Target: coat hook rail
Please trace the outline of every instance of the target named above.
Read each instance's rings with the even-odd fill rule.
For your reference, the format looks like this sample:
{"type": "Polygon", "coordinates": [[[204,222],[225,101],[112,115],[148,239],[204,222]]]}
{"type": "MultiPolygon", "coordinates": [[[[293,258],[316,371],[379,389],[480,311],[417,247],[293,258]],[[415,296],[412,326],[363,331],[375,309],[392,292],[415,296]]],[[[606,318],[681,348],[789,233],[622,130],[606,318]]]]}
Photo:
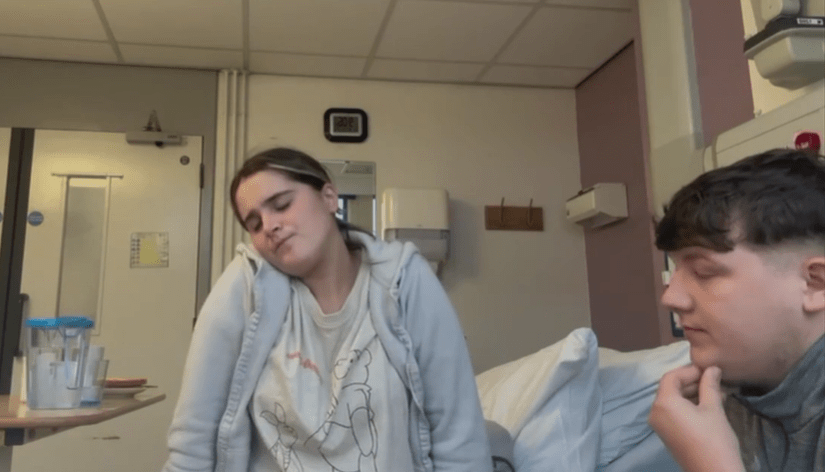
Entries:
{"type": "Polygon", "coordinates": [[[510,230],[543,231],[543,208],[539,206],[534,207],[532,197],[528,206],[504,206],[505,197],[502,197],[499,205],[491,205],[485,206],[485,228],[488,230],[510,230]]]}

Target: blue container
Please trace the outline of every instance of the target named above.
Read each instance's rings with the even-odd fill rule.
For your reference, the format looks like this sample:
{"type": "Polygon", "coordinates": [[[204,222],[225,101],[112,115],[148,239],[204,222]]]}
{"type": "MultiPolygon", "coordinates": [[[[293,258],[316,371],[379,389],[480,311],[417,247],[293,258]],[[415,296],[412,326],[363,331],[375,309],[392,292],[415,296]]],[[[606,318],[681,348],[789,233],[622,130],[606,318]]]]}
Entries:
{"type": "Polygon", "coordinates": [[[26,394],[28,407],[34,409],[65,409],[76,408],[80,406],[83,379],[91,329],[95,325],[92,319],[80,316],[65,316],[54,318],[31,318],[26,320],[26,394]]]}

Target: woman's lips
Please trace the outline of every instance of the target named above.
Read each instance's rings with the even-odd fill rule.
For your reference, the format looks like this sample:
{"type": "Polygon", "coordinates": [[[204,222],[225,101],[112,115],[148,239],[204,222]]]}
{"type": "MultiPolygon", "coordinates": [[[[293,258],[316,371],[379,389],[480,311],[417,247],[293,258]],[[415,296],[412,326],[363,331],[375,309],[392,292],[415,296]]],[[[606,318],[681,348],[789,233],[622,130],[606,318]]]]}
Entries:
{"type": "Polygon", "coordinates": [[[291,236],[287,236],[282,239],[278,240],[275,244],[273,249],[273,253],[278,251],[282,246],[284,242],[288,240],[291,236]]]}

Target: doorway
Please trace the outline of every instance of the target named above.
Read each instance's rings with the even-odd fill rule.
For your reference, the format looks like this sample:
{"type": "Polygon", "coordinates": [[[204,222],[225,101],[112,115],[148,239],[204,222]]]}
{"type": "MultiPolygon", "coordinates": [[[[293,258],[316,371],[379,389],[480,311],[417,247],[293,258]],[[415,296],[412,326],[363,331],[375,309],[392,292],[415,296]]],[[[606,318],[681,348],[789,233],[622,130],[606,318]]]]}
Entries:
{"type": "MultiPolygon", "coordinates": [[[[159,470],[166,458],[165,438],[178,393],[195,314],[201,181],[202,138],[185,136],[183,146],[128,145],[122,133],[35,130],[33,143],[20,290],[28,298],[23,313],[33,318],[83,314],[96,320],[91,343],[104,346],[106,358],[110,360],[108,377],[144,377],[168,396],[162,403],[100,424],[77,428],[14,448],[12,470],[110,471],[114,468],[126,471],[159,470]]],[[[19,389],[22,362],[18,362],[13,375],[13,388],[19,389]]]]}

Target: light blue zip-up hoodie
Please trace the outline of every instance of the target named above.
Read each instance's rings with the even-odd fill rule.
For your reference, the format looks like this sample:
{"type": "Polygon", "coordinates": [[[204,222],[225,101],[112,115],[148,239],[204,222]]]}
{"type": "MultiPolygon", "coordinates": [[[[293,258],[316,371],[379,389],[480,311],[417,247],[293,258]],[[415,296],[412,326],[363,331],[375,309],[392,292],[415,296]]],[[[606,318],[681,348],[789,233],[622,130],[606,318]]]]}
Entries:
{"type": "MultiPolygon", "coordinates": [[[[444,290],[415,246],[409,243],[384,243],[354,231],[351,236],[364,244],[370,266],[369,301],[373,324],[391,363],[398,372],[408,391],[410,445],[416,471],[462,471],[483,472],[491,470],[491,456],[471,362],[457,317],[444,290]]],[[[163,472],[217,471],[222,472],[246,472],[250,464],[253,424],[248,413],[248,406],[266,360],[277,339],[291,299],[289,279],[246,245],[238,245],[238,254],[215,284],[204,305],[195,328],[187,359],[180,395],[168,436],[169,456],[163,472]]]]}

